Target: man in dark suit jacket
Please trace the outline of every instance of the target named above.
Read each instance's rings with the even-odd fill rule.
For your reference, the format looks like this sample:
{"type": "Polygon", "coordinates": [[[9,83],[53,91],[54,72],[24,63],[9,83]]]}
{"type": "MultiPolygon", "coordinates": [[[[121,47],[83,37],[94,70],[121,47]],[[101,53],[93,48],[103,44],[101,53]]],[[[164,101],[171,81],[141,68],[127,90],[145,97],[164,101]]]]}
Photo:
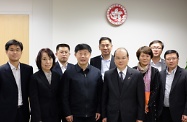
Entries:
{"type": "Polygon", "coordinates": [[[5,65],[0,66],[0,121],[5,122],[29,122],[30,115],[29,112],[29,104],[28,99],[29,93],[29,82],[30,78],[33,73],[33,68],[30,66],[19,62],[22,53],[23,47],[22,43],[15,40],[11,40],[6,43],[5,47],[6,53],[9,59],[8,63],[4,64],[5,65]]]}
{"type": "Polygon", "coordinates": [[[162,111],[158,112],[161,114],[160,118],[161,122],[186,122],[187,120],[187,70],[183,69],[178,66],[179,56],[178,52],[174,50],[169,50],[165,52],[164,57],[166,62],[167,68],[167,69],[160,72],[161,81],[162,85],[161,97],[162,103],[162,111]]]}
{"type": "Polygon", "coordinates": [[[129,56],[127,50],[124,48],[119,48],[115,51],[114,56],[114,61],[117,67],[118,68],[111,69],[105,72],[104,79],[103,91],[102,96],[102,115],[103,119],[102,122],[143,122],[145,109],[145,103],[144,84],[143,77],[141,73],[136,70],[131,68],[127,66],[129,60],[129,56]]]}
{"type": "Polygon", "coordinates": [[[56,56],[58,60],[53,68],[53,71],[57,72],[60,76],[62,76],[65,70],[70,68],[74,65],[70,63],[68,63],[68,61],[70,54],[70,46],[67,44],[58,44],[56,47],[56,56]]]}
{"type": "Polygon", "coordinates": [[[99,48],[101,52],[101,55],[91,58],[90,63],[93,66],[101,70],[101,73],[104,78],[104,72],[112,68],[115,68],[116,67],[114,62],[114,58],[111,54],[112,46],[113,46],[112,44],[112,40],[110,38],[106,37],[101,37],[99,41],[99,48]]]}
{"type": "MultiPolygon", "coordinates": [[[[70,55],[70,46],[67,44],[61,43],[63,44],[58,44],[56,47],[56,53],[57,61],[54,66],[52,70],[56,72],[62,77],[62,76],[67,68],[68,69],[69,69],[74,66],[73,64],[69,63],[68,64],[68,60],[70,55]]],[[[62,111],[62,107],[61,105],[61,109],[60,112],[61,110],[61,115],[62,115],[60,119],[61,120],[64,122],[66,122],[66,120],[64,116],[63,115],[62,111]]],[[[62,104],[63,103],[59,104],[62,105],[62,104]]]]}

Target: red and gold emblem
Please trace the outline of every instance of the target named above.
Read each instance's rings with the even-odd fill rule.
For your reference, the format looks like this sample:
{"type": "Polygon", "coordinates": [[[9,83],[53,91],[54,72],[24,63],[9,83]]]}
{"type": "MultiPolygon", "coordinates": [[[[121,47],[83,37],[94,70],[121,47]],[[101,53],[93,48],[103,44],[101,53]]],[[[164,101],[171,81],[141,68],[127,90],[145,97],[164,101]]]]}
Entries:
{"type": "Polygon", "coordinates": [[[125,8],[126,7],[121,6],[123,5],[118,4],[114,4],[112,5],[111,5],[107,11],[107,18],[110,23],[114,25],[120,25],[124,23],[127,18],[127,12],[125,8]]]}

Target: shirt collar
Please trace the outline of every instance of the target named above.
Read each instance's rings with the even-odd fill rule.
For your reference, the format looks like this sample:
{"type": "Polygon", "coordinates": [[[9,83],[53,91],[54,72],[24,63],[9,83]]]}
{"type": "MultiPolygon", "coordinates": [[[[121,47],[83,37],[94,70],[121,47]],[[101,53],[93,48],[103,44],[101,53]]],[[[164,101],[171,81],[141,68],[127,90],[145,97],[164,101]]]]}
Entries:
{"type": "MultiPolygon", "coordinates": [[[[151,63],[155,64],[154,63],[153,60],[151,58],[151,63]]],[[[163,61],[161,59],[160,57],[159,63],[163,61]]]]}
{"type": "Polygon", "coordinates": [[[175,74],[175,73],[177,69],[177,67],[175,67],[171,72],[171,73],[168,71],[168,67],[166,70],[167,75],[168,74],[175,74]]]}
{"type": "Polygon", "coordinates": [[[20,63],[18,64],[18,68],[17,68],[14,66],[9,62],[8,62],[10,66],[10,67],[12,70],[15,69],[19,69],[20,71],[20,63]]]}
{"type": "MultiPolygon", "coordinates": [[[[110,58],[107,60],[104,61],[111,61],[112,56],[110,54],[110,58]]],[[[101,54],[101,59],[104,60],[103,56],[101,54]]]]}
{"type": "Polygon", "coordinates": [[[127,69],[127,65],[126,68],[122,71],[121,71],[117,68],[118,75],[120,72],[123,72],[124,75],[126,75],[127,69]]]}
{"type": "MultiPolygon", "coordinates": [[[[78,72],[83,72],[83,70],[77,63],[75,66],[78,72]]],[[[85,71],[89,72],[91,68],[91,67],[88,63],[87,69],[86,67],[85,71]]]]}
{"type": "MultiPolygon", "coordinates": [[[[61,68],[64,67],[59,61],[58,59],[58,62],[61,68]]],[[[67,68],[68,63],[67,62],[65,68],[67,68]]]]}

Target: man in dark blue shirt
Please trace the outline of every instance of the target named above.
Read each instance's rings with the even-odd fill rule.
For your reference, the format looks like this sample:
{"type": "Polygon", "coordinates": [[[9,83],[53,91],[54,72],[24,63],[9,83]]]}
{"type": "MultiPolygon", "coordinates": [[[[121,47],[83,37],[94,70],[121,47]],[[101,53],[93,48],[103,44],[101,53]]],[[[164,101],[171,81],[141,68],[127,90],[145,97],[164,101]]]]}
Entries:
{"type": "Polygon", "coordinates": [[[63,108],[66,118],[67,122],[96,122],[100,117],[100,103],[101,99],[102,83],[102,78],[100,70],[88,64],[91,55],[91,51],[92,51],[90,46],[86,44],[78,44],[75,48],[75,56],[77,59],[77,64],[72,67],[71,69],[67,69],[64,74],[63,77],[63,93],[62,91],[63,108]]]}

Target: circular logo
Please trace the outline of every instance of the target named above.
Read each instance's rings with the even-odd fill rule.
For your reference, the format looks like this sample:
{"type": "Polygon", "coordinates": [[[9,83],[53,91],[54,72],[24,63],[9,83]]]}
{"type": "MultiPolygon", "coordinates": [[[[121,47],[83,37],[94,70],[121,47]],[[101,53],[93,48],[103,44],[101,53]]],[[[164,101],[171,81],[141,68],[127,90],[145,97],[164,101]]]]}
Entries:
{"type": "Polygon", "coordinates": [[[125,8],[126,7],[121,6],[123,5],[118,4],[114,4],[112,5],[111,5],[107,11],[107,18],[110,23],[114,25],[120,25],[124,23],[127,18],[127,12],[125,8]]]}

